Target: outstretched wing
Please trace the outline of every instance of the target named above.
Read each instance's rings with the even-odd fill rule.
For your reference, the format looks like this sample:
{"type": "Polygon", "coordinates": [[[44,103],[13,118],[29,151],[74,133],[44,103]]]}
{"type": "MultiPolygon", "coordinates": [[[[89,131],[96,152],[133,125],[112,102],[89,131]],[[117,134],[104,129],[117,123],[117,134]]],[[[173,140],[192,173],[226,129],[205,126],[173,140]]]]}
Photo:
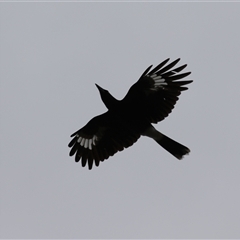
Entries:
{"type": "Polygon", "coordinates": [[[132,145],[137,141],[140,136],[140,134],[132,129],[126,124],[116,118],[108,112],[104,113],[104,114],[97,116],[92,119],[81,129],[71,135],[72,139],[68,146],[71,148],[69,155],[71,156],[75,155],[75,161],[78,162],[81,160],[83,168],[88,163],[89,169],[92,169],[93,163],[97,166],[99,166],[100,161],[104,161],[104,160],[109,158],[109,156],[113,156],[116,152],[121,151],[126,148],[132,145]]]}
{"type": "Polygon", "coordinates": [[[171,69],[179,62],[180,58],[167,65],[166,65],[169,60],[168,58],[150,71],[152,66],[148,67],[137,82],[132,86],[127,94],[123,100],[127,103],[131,103],[133,108],[138,109],[142,116],[146,119],[152,123],[156,123],[162,120],[170,114],[176,103],[181,92],[188,89],[188,88],[184,86],[192,82],[192,80],[185,80],[180,80],[188,76],[192,72],[180,73],[187,65],[187,64],[181,66],[174,69],[171,69]]]}

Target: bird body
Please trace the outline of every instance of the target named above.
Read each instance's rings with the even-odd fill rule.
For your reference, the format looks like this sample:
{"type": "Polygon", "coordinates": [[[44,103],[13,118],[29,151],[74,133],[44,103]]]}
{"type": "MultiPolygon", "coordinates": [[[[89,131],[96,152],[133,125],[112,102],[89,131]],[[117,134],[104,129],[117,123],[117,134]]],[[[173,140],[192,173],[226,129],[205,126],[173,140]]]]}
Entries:
{"type": "Polygon", "coordinates": [[[92,170],[93,162],[97,167],[101,161],[103,161],[113,155],[118,151],[122,151],[125,148],[129,147],[137,141],[142,136],[147,136],[153,139],[165,149],[177,158],[180,159],[186,154],[190,152],[188,148],[164,135],[155,129],[152,124],[161,121],[170,114],[182,91],[187,90],[187,87],[183,86],[192,82],[193,80],[177,81],[187,76],[191,73],[190,72],[179,74],[187,65],[186,64],[175,69],[171,70],[178,62],[180,58],[167,65],[166,64],[169,60],[168,58],[150,71],[152,65],[146,69],[139,79],[129,90],[126,95],[122,100],[118,100],[111,95],[108,91],[96,84],[103,102],[108,110],[104,113],[93,118],[82,128],[71,135],[73,138],[69,144],[70,149],[70,156],[75,155],[75,161],[77,162],[81,160],[83,168],[88,163],[88,168],[92,170]]]}

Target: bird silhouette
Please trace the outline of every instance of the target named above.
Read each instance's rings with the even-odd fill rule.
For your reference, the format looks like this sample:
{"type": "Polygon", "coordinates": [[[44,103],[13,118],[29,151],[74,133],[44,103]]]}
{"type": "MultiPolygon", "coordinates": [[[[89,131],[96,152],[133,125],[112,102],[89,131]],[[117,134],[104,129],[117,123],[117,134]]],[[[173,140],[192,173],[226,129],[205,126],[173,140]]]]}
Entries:
{"type": "Polygon", "coordinates": [[[111,95],[108,91],[96,84],[103,102],[107,108],[106,112],[93,118],[83,127],[71,135],[73,138],[68,145],[71,149],[69,155],[71,156],[75,155],[75,162],[81,161],[83,168],[88,164],[88,168],[92,169],[94,162],[97,167],[103,161],[114,155],[115,153],[131,146],[142,136],[150,137],[171,154],[180,160],[185,155],[191,152],[187,147],[175,141],[156,130],[152,124],[161,121],[169,115],[174,107],[181,92],[188,89],[185,85],[189,84],[193,80],[181,80],[189,75],[192,72],[180,73],[188,64],[172,69],[180,60],[180,58],[168,64],[170,59],[167,59],[151,70],[152,65],[147,68],[136,83],[132,85],[126,95],[122,100],[118,100],[111,95]]]}

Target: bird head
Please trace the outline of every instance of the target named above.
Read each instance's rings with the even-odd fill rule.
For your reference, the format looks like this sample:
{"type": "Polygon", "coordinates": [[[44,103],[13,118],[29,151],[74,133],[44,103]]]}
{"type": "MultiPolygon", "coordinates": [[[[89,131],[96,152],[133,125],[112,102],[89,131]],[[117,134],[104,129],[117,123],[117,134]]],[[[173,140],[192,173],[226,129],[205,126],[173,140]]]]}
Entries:
{"type": "Polygon", "coordinates": [[[114,106],[114,105],[117,101],[109,92],[108,90],[104,89],[98,85],[96,84],[95,84],[98,89],[102,100],[106,107],[109,109],[114,106]]]}

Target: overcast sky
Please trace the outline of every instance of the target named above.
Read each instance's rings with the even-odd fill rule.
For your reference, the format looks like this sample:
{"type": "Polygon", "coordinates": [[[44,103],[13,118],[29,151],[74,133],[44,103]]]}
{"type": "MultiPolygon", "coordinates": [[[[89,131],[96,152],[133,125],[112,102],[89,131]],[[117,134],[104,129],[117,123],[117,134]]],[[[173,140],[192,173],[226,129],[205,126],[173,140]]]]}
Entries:
{"type": "Polygon", "coordinates": [[[0,139],[0,155],[1,159],[0,178],[1,195],[0,238],[240,238],[240,194],[239,189],[240,173],[240,79],[239,75],[240,63],[240,3],[0,3],[0,106],[1,110],[0,139]],[[177,160],[152,140],[143,137],[130,148],[118,153],[90,171],[74,161],[73,157],[68,157],[70,135],[87,123],[90,119],[106,110],[94,83],[106,88],[117,98],[121,99],[129,88],[150,64],[156,65],[170,56],[172,61],[180,57],[181,61],[178,66],[188,63],[187,71],[193,72],[188,78],[194,80],[188,91],[184,92],[170,116],[155,126],[158,130],[187,146],[191,149],[191,153],[181,161],[177,160]]]}

